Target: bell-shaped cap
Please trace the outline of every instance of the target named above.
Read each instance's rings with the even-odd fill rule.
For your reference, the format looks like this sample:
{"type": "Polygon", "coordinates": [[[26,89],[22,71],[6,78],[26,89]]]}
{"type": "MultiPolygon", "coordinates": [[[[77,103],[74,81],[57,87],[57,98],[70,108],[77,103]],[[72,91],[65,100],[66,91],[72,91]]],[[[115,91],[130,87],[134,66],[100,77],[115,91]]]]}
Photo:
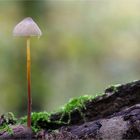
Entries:
{"type": "Polygon", "coordinates": [[[13,35],[16,36],[23,36],[27,37],[32,36],[41,36],[42,34],[41,30],[40,29],[36,23],[34,22],[32,18],[28,17],[26,18],[16,25],[13,31],[13,35]]]}

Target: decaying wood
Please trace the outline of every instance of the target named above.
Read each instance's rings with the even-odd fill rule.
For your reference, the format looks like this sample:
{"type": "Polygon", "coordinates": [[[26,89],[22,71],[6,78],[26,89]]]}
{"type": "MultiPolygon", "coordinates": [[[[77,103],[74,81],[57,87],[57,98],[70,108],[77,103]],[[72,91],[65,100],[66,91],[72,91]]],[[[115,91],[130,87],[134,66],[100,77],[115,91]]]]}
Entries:
{"type": "Polygon", "coordinates": [[[6,130],[0,133],[0,138],[3,139],[25,139],[26,138],[31,139],[32,137],[32,133],[31,129],[28,128],[22,125],[13,125],[12,127],[11,125],[12,132],[13,133],[11,133],[7,131],[6,130]]]}
{"type": "Polygon", "coordinates": [[[137,104],[121,111],[113,114],[113,115],[103,118],[98,119],[94,121],[86,122],[85,123],[80,125],[76,125],[61,127],[58,132],[52,131],[54,132],[48,132],[44,133],[45,137],[48,139],[53,140],[51,139],[58,140],[64,139],[63,136],[64,134],[65,138],[74,139],[114,139],[118,140],[125,139],[135,139],[135,138],[139,139],[140,137],[140,104],[137,104]]]}
{"type": "MultiPolygon", "coordinates": [[[[85,108],[84,108],[80,111],[84,114],[86,121],[91,121],[106,117],[116,112],[118,112],[122,110],[123,108],[127,108],[134,105],[138,103],[140,103],[140,81],[135,81],[137,82],[134,82],[119,86],[114,90],[112,87],[105,90],[105,94],[94,99],[86,103],[85,108]]],[[[80,112],[78,110],[74,110],[71,114],[71,124],[77,124],[84,123],[83,117],[82,117],[80,112]]],[[[55,114],[53,115],[52,116],[52,121],[54,120],[58,120],[60,119],[62,114],[55,114]]],[[[68,114],[67,114],[63,117],[63,121],[66,122],[68,121],[68,114]]]]}
{"type": "MultiPolygon", "coordinates": [[[[28,131],[27,128],[25,129],[18,128],[22,126],[14,126],[15,131],[13,135],[12,136],[6,133],[7,132],[0,134],[0,138],[12,138],[16,137],[25,138],[29,137],[29,135],[35,138],[55,140],[60,140],[83,139],[120,139],[139,139],[140,137],[140,81],[136,81],[127,84],[121,85],[117,87],[111,87],[105,90],[105,94],[90,101],[86,102],[85,107],[82,108],[80,113],[78,109],[76,109],[71,112],[71,117],[70,124],[66,126],[53,123],[39,122],[39,124],[38,124],[42,129],[43,130],[36,134],[31,134],[31,131],[28,131]],[[17,130],[20,129],[20,131],[17,130]],[[83,115],[80,114],[82,113],[83,115]],[[83,117],[84,114],[84,119],[83,117]]],[[[51,116],[51,121],[53,122],[61,119],[62,114],[60,113],[56,113],[51,116]]],[[[62,119],[63,122],[68,122],[69,117],[66,113],[62,119]]]]}

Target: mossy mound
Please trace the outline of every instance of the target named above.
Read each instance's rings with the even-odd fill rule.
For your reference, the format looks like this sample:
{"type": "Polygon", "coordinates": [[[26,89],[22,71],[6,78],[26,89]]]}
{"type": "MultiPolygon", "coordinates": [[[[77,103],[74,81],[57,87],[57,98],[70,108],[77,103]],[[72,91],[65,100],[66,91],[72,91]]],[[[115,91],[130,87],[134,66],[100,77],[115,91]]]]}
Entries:
{"type": "MultiPolygon", "coordinates": [[[[91,100],[95,98],[94,96],[84,95],[79,97],[70,99],[69,102],[56,111],[54,112],[33,112],[31,115],[31,120],[32,120],[31,124],[33,132],[37,132],[41,130],[42,129],[55,129],[63,125],[68,125],[70,123],[71,119],[71,114],[74,110],[78,110],[80,113],[83,108],[86,108],[85,105],[86,102],[91,100]],[[53,115],[54,117],[55,115],[56,114],[61,114],[61,116],[57,119],[55,120],[51,119],[53,115]],[[64,118],[67,114],[68,116],[68,117],[67,121],[63,121],[63,116],[64,118]]],[[[0,131],[7,130],[10,132],[8,133],[12,133],[12,132],[10,128],[11,125],[26,125],[27,121],[27,116],[22,117],[19,119],[16,118],[13,113],[9,112],[9,113],[2,115],[0,119],[0,131]]]]}

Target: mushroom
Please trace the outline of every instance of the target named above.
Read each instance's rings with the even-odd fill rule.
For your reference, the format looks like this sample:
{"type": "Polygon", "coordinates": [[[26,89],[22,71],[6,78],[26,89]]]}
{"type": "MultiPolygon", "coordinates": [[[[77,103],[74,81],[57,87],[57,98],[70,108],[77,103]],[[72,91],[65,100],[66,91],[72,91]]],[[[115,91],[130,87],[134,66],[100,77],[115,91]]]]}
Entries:
{"type": "Polygon", "coordinates": [[[32,18],[28,17],[26,18],[16,25],[13,31],[13,35],[15,36],[19,36],[26,37],[26,41],[27,53],[27,79],[28,95],[28,108],[27,121],[27,125],[30,129],[31,125],[31,107],[32,103],[31,98],[31,73],[30,66],[31,68],[30,64],[31,66],[30,50],[30,38],[33,36],[38,36],[38,37],[42,35],[42,33],[40,29],[36,23],[34,22],[32,18]]]}

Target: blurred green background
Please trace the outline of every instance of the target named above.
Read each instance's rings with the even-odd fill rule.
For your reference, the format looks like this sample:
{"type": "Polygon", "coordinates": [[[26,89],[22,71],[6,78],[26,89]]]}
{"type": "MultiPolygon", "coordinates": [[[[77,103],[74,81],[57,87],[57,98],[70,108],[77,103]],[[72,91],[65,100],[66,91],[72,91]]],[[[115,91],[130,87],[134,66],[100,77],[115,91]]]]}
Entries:
{"type": "Polygon", "coordinates": [[[19,116],[26,114],[27,102],[27,92],[26,69],[26,55],[25,38],[21,37],[13,37],[12,32],[15,25],[26,17],[32,17],[41,29],[43,34],[40,39],[34,37],[31,41],[31,54],[32,64],[31,68],[32,74],[32,89],[33,111],[52,111],[57,109],[65,103],[72,97],[76,97],[85,94],[94,95],[103,91],[108,85],[129,82],[133,80],[140,79],[140,1],[138,0],[33,0],[1,0],[0,3],[0,114],[11,111],[19,116]]]}

